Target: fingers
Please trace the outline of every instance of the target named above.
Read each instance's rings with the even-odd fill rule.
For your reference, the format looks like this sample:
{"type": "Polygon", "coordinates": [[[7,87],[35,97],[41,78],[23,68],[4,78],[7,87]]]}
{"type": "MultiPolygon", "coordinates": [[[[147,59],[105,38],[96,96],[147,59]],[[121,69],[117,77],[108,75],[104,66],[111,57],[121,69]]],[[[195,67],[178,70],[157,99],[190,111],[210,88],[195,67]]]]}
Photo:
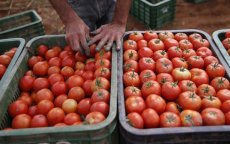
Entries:
{"type": "Polygon", "coordinates": [[[121,48],[121,38],[117,36],[116,39],[116,50],[120,50],[121,48]]]}
{"type": "Polygon", "coordinates": [[[79,37],[82,49],[85,53],[88,57],[90,55],[89,48],[87,44],[86,37],[83,36],[83,35],[79,35],[81,36],[79,37]]]}
{"type": "Polygon", "coordinates": [[[95,35],[99,34],[102,30],[102,27],[98,28],[97,30],[90,32],[90,34],[95,35]]]}
{"type": "Polygon", "coordinates": [[[105,48],[106,51],[109,51],[111,49],[114,39],[113,37],[110,39],[109,40],[106,47],[105,48]]]}
{"type": "Polygon", "coordinates": [[[106,44],[108,40],[108,36],[106,36],[102,39],[101,39],[96,48],[96,51],[98,51],[106,44]]]}

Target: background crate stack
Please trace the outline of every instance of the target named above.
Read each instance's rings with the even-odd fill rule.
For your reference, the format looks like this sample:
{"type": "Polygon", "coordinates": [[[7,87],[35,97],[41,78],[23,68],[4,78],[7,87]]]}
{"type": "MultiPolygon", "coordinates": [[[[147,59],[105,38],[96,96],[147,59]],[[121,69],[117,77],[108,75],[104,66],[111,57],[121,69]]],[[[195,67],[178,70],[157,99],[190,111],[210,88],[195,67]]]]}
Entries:
{"type": "Polygon", "coordinates": [[[13,38],[18,37],[23,38],[27,41],[28,41],[32,38],[40,35],[44,35],[45,33],[41,18],[37,13],[35,10],[29,10],[27,11],[26,11],[12,15],[1,18],[0,21],[1,25],[0,26],[0,39],[7,38],[13,38]]]}
{"type": "Polygon", "coordinates": [[[176,5],[176,0],[133,0],[131,7],[130,13],[140,21],[151,28],[152,29],[159,28],[163,26],[165,24],[169,22],[173,21],[175,14],[175,10],[176,8],[175,3],[176,5]]]}

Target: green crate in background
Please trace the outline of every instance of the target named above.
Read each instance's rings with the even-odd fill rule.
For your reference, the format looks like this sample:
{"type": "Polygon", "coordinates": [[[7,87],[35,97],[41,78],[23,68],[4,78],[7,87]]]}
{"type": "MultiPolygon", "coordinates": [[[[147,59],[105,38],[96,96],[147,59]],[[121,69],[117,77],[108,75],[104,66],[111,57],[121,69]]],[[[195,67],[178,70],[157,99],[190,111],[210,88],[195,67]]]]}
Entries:
{"type": "Polygon", "coordinates": [[[7,38],[12,38],[19,37],[23,38],[27,41],[28,41],[34,37],[42,35],[46,34],[45,33],[41,18],[35,10],[30,10],[22,12],[16,14],[1,18],[0,21],[0,39],[7,38]]]}
{"type": "Polygon", "coordinates": [[[208,0],[186,0],[189,2],[197,4],[200,3],[207,1],[208,0]]]}
{"type": "MultiPolygon", "coordinates": [[[[48,143],[67,142],[76,144],[117,144],[119,140],[118,141],[117,120],[117,58],[117,53],[114,46],[112,52],[111,86],[110,93],[111,93],[110,100],[110,111],[108,116],[105,121],[98,124],[92,125],[83,125],[75,126],[57,127],[35,128],[20,129],[7,131],[0,130],[0,143],[4,144],[9,143],[15,144],[36,143],[48,143]]],[[[28,69],[27,61],[30,57],[36,53],[36,49],[40,44],[44,44],[48,46],[48,47],[57,46],[57,45],[63,48],[66,44],[65,37],[64,35],[40,36],[33,39],[27,43],[26,47],[23,51],[11,73],[10,78],[0,89],[0,127],[2,129],[10,126],[11,120],[8,114],[7,109],[9,104],[15,100],[16,100],[20,93],[20,91],[18,87],[18,83],[20,79],[25,73],[28,69]]]]}
{"type": "Polygon", "coordinates": [[[173,21],[175,14],[175,9],[176,0],[133,0],[131,8],[131,14],[135,17],[140,21],[146,25],[153,29],[162,27],[165,24],[169,22],[173,21]]]}
{"type": "MultiPolygon", "coordinates": [[[[1,80],[0,78],[0,87],[2,87],[2,86],[5,82],[5,81],[9,79],[10,72],[11,72],[18,59],[20,55],[23,50],[25,44],[25,40],[22,38],[14,38],[10,39],[1,39],[0,42],[0,55],[3,54],[8,51],[13,48],[17,48],[16,52],[11,60],[11,61],[7,68],[5,73],[2,78],[1,80]]],[[[1,90],[0,92],[1,94],[1,90]]]]}

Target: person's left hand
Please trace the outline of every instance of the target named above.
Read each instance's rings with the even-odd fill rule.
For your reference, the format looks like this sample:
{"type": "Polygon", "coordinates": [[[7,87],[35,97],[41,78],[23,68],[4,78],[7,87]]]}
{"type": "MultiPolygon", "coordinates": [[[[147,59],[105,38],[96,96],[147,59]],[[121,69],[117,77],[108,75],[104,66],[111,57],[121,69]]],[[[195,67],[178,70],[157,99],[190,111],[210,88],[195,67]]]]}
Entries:
{"type": "Polygon", "coordinates": [[[116,41],[116,49],[119,50],[120,50],[121,46],[121,39],[125,31],[125,26],[119,24],[111,23],[109,24],[107,24],[103,25],[99,28],[93,32],[90,32],[95,35],[90,41],[88,45],[90,45],[98,41],[97,48],[96,46],[96,51],[98,51],[104,46],[105,46],[105,50],[110,50],[114,41],[116,41]]]}

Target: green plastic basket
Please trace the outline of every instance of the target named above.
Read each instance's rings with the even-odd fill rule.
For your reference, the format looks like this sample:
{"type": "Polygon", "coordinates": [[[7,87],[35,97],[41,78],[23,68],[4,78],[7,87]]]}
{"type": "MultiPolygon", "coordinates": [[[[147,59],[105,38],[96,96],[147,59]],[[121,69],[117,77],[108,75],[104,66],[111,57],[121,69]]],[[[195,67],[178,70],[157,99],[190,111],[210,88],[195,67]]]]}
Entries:
{"type": "Polygon", "coordinates": [[[26,11],[12,15],[5,17],[1,18],[0,21],[1,25],[0,26],[0,39],[5,38],[12,38],[19,37],[23,38],[27,41],[28,41],[32,38],[37,36],[44,35],[45,33],[41,18],[37,13],[35,10],[30,10],[26,11]]]}
{"type": "MultiPolygon", "coordinates": [[[[110,93],[111,93],[110,100],[110,109],[108,117],[102,122],[98,124],[92,125],[82,125],[76,126],[56,127],[36,128],[32,128],[13,130],[8,131],[2,130],[0,132],[0,142],[5,144],[10,143],[16,144],[35,143],[48,143],[67,142],[77,144],[118,144],[118,137],[116,125],[117,125],[117,117],[116,119],[117,111],[117,53],[114,46],[112,52],[111,86],[110,93]]],[[[28,70],[27,61],[32,55],[36,53],[36,49],[38,45],[43,44],[50,46],[59,46],[63,47],[66,45],[65,36],[63,35],[50,35],[48,36],[40,36],[33,39],[27,43],[26,47],[23,51],[19,59],[11,73],[10,78],[3,86],[0,90],[1,91],[0,96],[0,125],[1,129],[9,126],[11,121],[7,111],[8,105],[16,99],[19,95],[20,91],[18,87],[18,83],[20,79],[24,74],[28,70]]]]}
{"type": "Polygon", "coordinates": [[[20,55],[23,50],[25,44],[25,40],[21,38],[13,38],[11,39],[1,39],[0,42],[0,54],[2,54],[7,51],[11,49],[12,48],[17,48],[16,52],[11,60],[10,64],[9,64],[5,73],[2,78],[1,80],[0,78],[0,87],[2,87],[2,86],[5,82],[5,81],[9,79],[10,72],[11,72],[18,59],[20,55]]]}
{"type": "Polygon", "coordinates": [[[135,17],[140,21],[151,28],[152,29],[159,28],[166,24],[167,23],[173,21],[175,14],[175,6],[176,0],[133,0],[131,8],[131,14],[135,17]]]}
{"type": "Polygon", "coordinates": [[[186,0],[189,2],[197,4],[200,3],[207,1],[208,0],[186,0]]]}

